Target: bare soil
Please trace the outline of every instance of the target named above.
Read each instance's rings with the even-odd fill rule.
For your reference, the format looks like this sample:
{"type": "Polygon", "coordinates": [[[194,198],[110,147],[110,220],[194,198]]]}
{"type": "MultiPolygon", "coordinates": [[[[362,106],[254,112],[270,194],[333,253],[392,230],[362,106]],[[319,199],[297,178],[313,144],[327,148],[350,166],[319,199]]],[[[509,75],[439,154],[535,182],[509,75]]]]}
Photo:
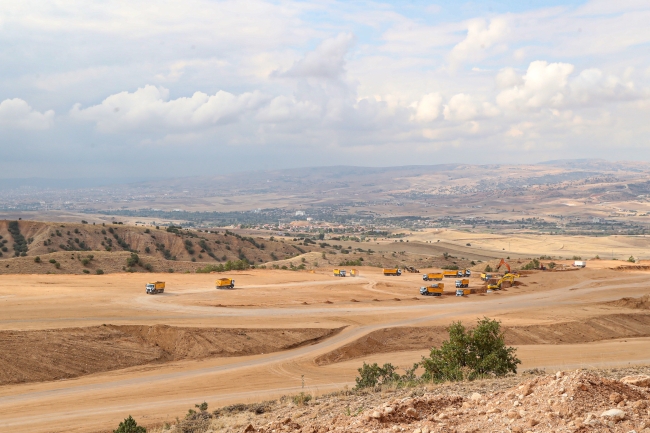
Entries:
{"type": "Polygon", "coordinates": [[[145,364],[214,357],[234,357],[276,352],[315,343],[338,333],[340,329],[305,328],[299,329],[232,329],[176,327],[163,325],[147,326],[124,326],[105,325],[101,326],[30,331],[0,331],[0,385],[17,383],[66,379],[94,373],[119,369],[145,364]]]}
{"type": "MultiPolygon", "coordinates": [[[[513,345],[575,344],[623,338],[650,337],[650,314],[613,314],[584,320],[542,325],[518,326],[504,327],[506,344],[513,345]]],[[[372,354],[427,349],[440,346],[448,337],[445,327],[397,327],[375,331],[355,341],[326,354],[319,356],[315,361],[319,366],[364,357],[372,354]]]]}
{"type": "Polygon", "coordinates": [[[639,298],[632,298],[628,297],[615,301],[609,302],[608,305],[619,307],[634,309],[639,309],[650,310],[650,295],[646,295],[639,298]]]}

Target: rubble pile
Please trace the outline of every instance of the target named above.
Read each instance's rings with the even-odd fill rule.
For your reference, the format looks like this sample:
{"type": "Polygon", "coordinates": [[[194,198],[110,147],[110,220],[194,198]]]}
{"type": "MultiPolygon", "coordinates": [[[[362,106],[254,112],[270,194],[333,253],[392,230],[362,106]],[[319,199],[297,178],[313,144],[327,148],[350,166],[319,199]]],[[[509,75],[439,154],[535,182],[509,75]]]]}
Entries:
{"type": "Polygon", "coordinates": [[[578,370],[573,372],[558,372],[553,375],[537,376],[514,387],[491,393],[482,394],[475,392],[468,395],[445,395],[429,392],[413,397],[392,398],[371,408],[363,408],[357,412],[342,412],[338,410],[327,412],[328,401],[322,402],[325,407],[314,406],[299,414],[297,419],[276,412],[277,418],[262,425],[250,424],[242,430],[248,433],[278,433],[296,431],[308,433],[343,432],[397,432],[420,433],[445,432],[511,432],[515,433],[538,432],[597,432],[650,433],[650,376],[641,375],[624,377],[619,380],[606,378],[592,372],[578,370]]]}

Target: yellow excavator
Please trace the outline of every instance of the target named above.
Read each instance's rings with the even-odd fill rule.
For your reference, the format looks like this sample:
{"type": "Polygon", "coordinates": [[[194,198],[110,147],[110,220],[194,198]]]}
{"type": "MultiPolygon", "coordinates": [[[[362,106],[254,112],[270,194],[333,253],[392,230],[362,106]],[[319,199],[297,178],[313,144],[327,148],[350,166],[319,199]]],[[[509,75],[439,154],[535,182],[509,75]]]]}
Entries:
{"type": "Polygon", "coordinates": [[[502,287],[502,283],[505,281],[510,282],[510,284],[514,284],[514,280],[520,276],[516,274],[507,273],[496,282],[497,283],[492,284],[488,284],[487,289],[490,290],[500,290],[502,287]]]}

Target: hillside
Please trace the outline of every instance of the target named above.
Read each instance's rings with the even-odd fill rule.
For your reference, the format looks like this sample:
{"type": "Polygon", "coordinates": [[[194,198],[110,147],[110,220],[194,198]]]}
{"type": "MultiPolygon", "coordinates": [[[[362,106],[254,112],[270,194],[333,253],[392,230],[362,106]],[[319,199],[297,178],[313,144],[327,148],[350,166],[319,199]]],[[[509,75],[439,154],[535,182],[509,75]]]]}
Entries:
{"type": "Polygon", "coordinates": [[[106,272],[124,271],[127,258],[134,252],[139,256],[139,263],[132,267],[136,272],[149,263],[155,270],[195,270],[208,264],[215,265],[243,260],[253,264],[261,264],[271,261],[288,259],[315,249],[307,245],[287,242],[239,235],[225,230],[212,231],[187,230],[176,227],[163,228],[110,224],[59,223],[28,221],[13,221],[2,220],[0,224],[0,273],[31,273],[54,272],[81,273],[84,268],[93,271],[100,269],[106,272]],[[62,263],[57,269],[50,260],[62,263]],[[38,256],[42,263],[33,261],[38,256]]]}

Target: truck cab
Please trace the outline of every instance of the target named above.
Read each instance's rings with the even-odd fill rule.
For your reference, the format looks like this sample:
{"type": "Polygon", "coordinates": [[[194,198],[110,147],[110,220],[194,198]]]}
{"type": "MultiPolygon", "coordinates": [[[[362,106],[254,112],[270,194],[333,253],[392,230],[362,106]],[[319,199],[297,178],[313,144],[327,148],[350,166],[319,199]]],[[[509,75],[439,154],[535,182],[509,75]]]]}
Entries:
{"type": "Polygon", "coordinates": [[[153,294],[164,293],[165,283],[163,282],[158,281],[156,282],[150,282],[146,284],[146,293],[149,294],[153,294]]]}

